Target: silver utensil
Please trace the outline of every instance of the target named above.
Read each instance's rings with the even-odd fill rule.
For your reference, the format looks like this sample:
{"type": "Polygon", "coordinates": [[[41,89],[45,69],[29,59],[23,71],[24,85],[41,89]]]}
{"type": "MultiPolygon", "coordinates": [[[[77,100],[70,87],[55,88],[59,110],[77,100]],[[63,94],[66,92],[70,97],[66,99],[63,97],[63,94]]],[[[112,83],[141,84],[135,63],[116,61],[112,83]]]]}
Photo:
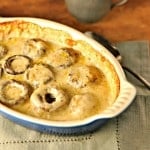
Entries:
{"type": "MultiPolygon", "coordinates": [[[[120,63],[121,63],[122,58],[119,51],[118,51],[117,47],[113,46],[113,44],[111,43],[106,39],[102,36],[94,32],[88,31],[84,33],[86,34],[84,35],[86,35],[91,38],[95,40],[101,44],[111,52],[120,63]]],[[[122,65],[122,67],[123,69],[131,74],[142,83],[150,90],[150,82],[148,81],[142,76],[138,73],[130,69],[129,67],[122,65]]]]}

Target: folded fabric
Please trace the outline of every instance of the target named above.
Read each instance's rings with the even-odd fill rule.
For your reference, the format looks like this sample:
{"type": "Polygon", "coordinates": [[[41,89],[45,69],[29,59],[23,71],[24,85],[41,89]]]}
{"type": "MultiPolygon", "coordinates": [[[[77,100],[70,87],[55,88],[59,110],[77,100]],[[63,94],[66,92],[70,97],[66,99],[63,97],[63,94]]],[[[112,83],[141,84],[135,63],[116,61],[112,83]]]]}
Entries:
{"type": "MultiPolygon", "coordinates": [[[[127,110],[117,117],[110,120],[95,132],[83,135],[77,136],[62,136],[43,133],[28,129],[12,122],[1,116],[0,117],[0,150],[29,150],[33,149],[44,150],[51,150],[49,149],[58,150],[62,149],[69,150],[149,150],[150,148],[150,91],[145,88],[143,84],[142,84],[131,75],[126,73],[128,80],[136,86],[137,90],[137,95],[134,101],[127,110]]],[[[120,52],[123,57],[123,64],[131,68],[146,78],[150,81],[150,56],[149,41],[129,41],[128,42],[124,42],[117,44],[117,45],[120,50],[120,52]]]]}

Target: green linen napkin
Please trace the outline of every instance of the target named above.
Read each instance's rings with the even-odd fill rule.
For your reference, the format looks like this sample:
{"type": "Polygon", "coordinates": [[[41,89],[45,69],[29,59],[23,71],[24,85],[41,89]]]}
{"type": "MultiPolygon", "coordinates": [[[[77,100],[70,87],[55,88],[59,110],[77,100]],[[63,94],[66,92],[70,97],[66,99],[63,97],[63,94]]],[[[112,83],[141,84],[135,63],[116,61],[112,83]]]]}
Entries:
{"type": "MultiPolygon", "coordinates": [[[[75,136],[61,136],[42,133],[31,130],[14,123],[8,120],[1,116],[0,117],[0,150],[30,150],[34,149],[39,150],[85,150],[150,150],[150,91],[146,89],[143,85],[132,76],[130,74],[126,73],[128,80],[136,86],[137,90],[137,95],[135,99],[128,109],[121,114],[117,117],[110,120],[103,126],[96,131],[85,135],[75,136]]],[[[138,72],[150,81],[150,56],[149,41],[127,41],[129,42],[124,42],[117,44],[117,45],[120,50],[120,52],[123,57],[123,61],[122,63],[129,67],[138,72]]]]}

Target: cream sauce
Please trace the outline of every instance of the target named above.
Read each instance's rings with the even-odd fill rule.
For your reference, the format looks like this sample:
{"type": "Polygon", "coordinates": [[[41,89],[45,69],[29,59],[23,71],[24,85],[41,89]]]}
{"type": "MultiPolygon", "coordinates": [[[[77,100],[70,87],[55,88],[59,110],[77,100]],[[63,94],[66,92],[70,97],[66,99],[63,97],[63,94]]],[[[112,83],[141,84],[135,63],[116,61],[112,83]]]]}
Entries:
{"type": "MultiPolygon", "coordinates": [[[[77,61],[72,65],[69,67],[63,68],[58,68],[52,67],[50,63],[51,55],[54,52],[58,49],[61,48],[61,45],[57,45],[49,42],[47,46],[47,49],[44,55],[37,59],[34,59],[32,63],[34,64],[39,63],[48,64],[51,68],[52,71],[54,75],[54,80],[50,81],[51,84],[51,82],[55,82],[65,91],[69,98],[69,102],[62,107],[52,112],[48,112],[44,110],[40,110],[36,108],[31,104],[30,99],[27,100],[23,103],[12,106],[10,107],[13,109],[26,114],[37,117],[52,120],[69,120],[82,119],[89,116],[102,112],[105,108],[109,106],[109,101],[110,93],[109,84],[102,71],[99,68],[99,73],[98,77],[95,81],[88,83],[86,87],[80,88],[75,88],[70,85],[65,81],[67,81],[68,73],[70,67],[80,66],[88,64],[89,65],[93,65],[93,63],[91,63],[92,58],[86,58],[80,53],[79,52],[79,57],[77,61]],[[73,96],[78,94],[82,94],[83,93],[90,93],[95,96],[90,100],[92,101],[96,101],[96,105],[95,106],[88,114],[84,114],[77,116],[75,116],[71,115],[69,107],[70,101],[73,96]]],[[[1,42],[4,45],[6,45],[8,50],[7,55],[1,59],[0,60],[0,64],[4,64],[6,59],[11,56],[16,55],[23,55],[25,39],[14,38],[7,41],[1,42]]],[[[2,75],[1,80],[9,79],[13,79],[21,81],[25,81],[29,84],[31,84],[30,82],[26,81],[24,73],[19,75],[11,75],[7,74],[4,70],[3,77],[2,75]]],[[[21,63],[22,62],[16,62],[20,64],[20,65],[18,65],[20,68],[21,63]]]]}

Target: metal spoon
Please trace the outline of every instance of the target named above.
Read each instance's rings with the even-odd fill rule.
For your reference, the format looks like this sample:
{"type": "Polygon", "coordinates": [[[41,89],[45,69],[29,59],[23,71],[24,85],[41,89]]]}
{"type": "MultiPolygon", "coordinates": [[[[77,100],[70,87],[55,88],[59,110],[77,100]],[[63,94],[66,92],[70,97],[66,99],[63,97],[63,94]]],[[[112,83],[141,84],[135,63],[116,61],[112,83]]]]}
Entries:
{"type": "MultiPolygon", "coordinates": [[[[122,58],[119,51],[118,51],[117,47],[113,46],[109,41],[102,36],[94,32],[88,31],[84,33],[86,34],[84,35],[86,35],[91,38],[99,42],[100,43],[112,53],[121,64],[121,62],[122,58]]],[[[149,82],[143,77],[139,74],[135,72],[129,68],[125,66],[122,65],[122,68],[127,71],[140,81],[142,83],[150,90],[150,82],[149,82]]]]}

